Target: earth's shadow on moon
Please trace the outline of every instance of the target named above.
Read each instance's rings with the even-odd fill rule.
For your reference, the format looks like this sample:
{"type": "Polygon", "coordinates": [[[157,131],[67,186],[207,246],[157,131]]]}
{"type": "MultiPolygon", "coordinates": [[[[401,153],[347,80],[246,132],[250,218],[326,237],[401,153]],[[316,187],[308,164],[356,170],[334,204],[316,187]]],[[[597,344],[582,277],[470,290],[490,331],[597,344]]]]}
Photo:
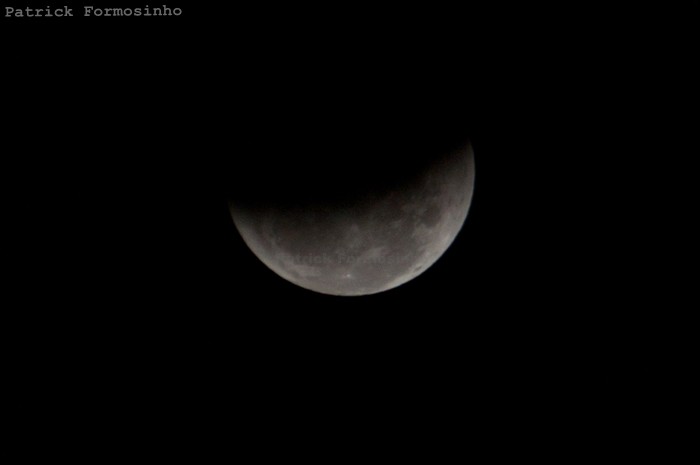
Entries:
{"type": "Polygon", "coordinates": [[[259,152],[230,166],[233,181],[227,191],[231,213],[236,227],[247,245],[266,266],[286,280],[308,290],[336,296],[357,296],[374,294],[395,288],[413,279],[432,266],[449,247],[459,232],[467,215],[473,191],[474,177],[474,156],[467,132],[445,125],[426,131],[424,125],[414,131],[364,130],[360,138],[347,131],[320,131],[321,136],[290,135],[257,148],[259,152]]]}

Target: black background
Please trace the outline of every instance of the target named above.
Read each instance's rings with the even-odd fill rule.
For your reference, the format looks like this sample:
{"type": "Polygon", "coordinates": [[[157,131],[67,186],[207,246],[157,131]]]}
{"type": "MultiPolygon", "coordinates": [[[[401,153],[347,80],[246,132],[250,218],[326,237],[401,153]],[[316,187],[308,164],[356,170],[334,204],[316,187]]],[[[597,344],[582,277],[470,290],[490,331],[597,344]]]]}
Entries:
{"type": "Polygon", "coordinates": [[[3,18],[3,90],[3,175],[7,191],[9,288],[16,294],[9,327],[22,408],[37,415],[47,409],[121,410],[163,417],[248,414],[253,422],[281,413],[292,423],[319,405],[326,415],[415,419],[435,413],[471,411],[488,424],[507,411],[535,408],[530,399],[561,392],[572,383],[586,383],[565,370],[587,349],[570,346],[587,325],[587,289],[600,284],[572,270],[590,246],[576,235],[591,227],[585,210],[571,219],[570,183],[590,171],[590,160],[580,157],[587,140],[573,136],[566,109],[593,97],[589,87],[571,84],[566,76],[587,71],[570,57],[579,53],[586,36],[574,34],[570,16],[546,29],[535,26],[540,13],[532,8],[346,5],[211,5],[171,2],[185,11],[180,18],[3,18]],[[443,128],[472,139],[476,164],[476,186],[470,213],[457,241],[433,267],[407,285],[375,296],[340,298],[311,293],[277,277],[249,252],[230,219],[227,204],[228,182],[243,169],[289,170],[304,185],[350,167],[354,173],[398,163],[396,150],[377,157],[332,150],[336,138],[369,144],[404,137],[433,140],[443,128]]]}

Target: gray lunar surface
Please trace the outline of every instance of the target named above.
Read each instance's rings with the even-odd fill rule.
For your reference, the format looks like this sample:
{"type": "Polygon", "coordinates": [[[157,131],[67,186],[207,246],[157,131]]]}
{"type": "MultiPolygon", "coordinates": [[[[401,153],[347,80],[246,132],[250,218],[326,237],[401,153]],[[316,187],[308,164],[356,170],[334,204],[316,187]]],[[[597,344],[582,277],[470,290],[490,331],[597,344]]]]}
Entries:
{"type": "Polygon", "coordinates": [[[236,226],[248,246],[263,263],[281,277],[304,288],[326,294],[346,296],[372,294],[392,289],[413,279],[434,264],[449,247],[459,232],[466,218],[471,201],[474,182],[474,163],[471,145],[466,145],[401,188],[379,194],[368,194],[350,203],[338,207],[320,206],[285,208],[267,206],[252,212],[231,205],[231,212],[236,226]]]}

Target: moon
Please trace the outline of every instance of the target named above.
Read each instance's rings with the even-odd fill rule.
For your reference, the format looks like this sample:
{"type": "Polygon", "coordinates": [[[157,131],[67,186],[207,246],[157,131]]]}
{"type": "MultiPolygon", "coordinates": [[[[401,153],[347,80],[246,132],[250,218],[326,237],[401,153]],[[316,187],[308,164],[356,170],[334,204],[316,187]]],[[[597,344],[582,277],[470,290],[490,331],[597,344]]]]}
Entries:
{"type": "MultiPolygon", "coordinates": [[[[367,189],[354,188],[351,195],[319,201],[277,202],[271,201],[259,202],[253,206],[234,199],[230,201],[230,211],[235,225],[247,246],[269,269],[286,280],[308,290],[336,296],[356,296],[374,294],[395,288],[414,279],[433,265],[447,250],[463,226],[472,200],[475,171],[472,146],[468,141],[442,155],[433,157],[419,169],[398,177],[378,188],[370,182],[367,189]]],[[[287,196],[293,194],[290,188],[287,196]]]]}

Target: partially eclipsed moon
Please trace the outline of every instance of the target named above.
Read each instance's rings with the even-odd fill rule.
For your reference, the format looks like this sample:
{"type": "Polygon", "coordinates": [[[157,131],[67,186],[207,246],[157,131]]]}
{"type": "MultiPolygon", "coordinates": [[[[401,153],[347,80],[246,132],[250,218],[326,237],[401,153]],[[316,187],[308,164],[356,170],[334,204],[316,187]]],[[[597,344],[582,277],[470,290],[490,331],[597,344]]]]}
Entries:
{"type": "Polygon", "coordinates": [[[326,294],[346,296],[374,294],[397,287],[415,278],[435,263],[455,239],[466,218],[471,201],[474,182],[474,164],[472,146],[468,144],[432,165],[404,185],[385,192],[367,194],[338,206],[281,206],[268,205],[254,209],[246,209],[232,201],[231,212],[236,226],[248,246],[263,263],[281,277],[303,288],[326,294]]]}

